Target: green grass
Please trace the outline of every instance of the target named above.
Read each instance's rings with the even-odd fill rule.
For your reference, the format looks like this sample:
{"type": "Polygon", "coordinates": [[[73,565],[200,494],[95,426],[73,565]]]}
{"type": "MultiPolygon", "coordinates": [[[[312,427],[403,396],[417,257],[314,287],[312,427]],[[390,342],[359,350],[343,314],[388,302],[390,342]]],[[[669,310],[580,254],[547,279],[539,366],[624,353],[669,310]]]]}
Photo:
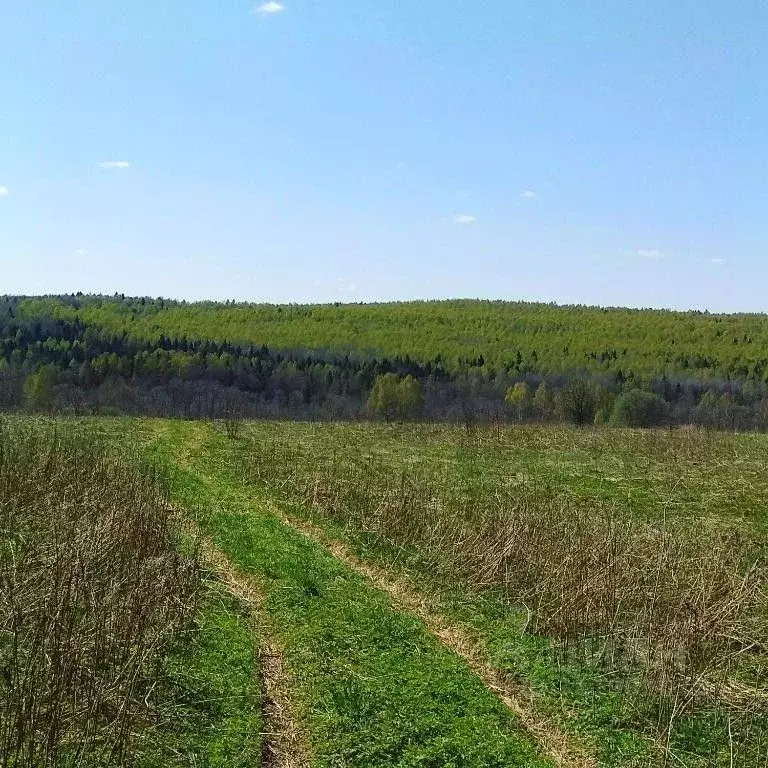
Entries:
{"type": "Polygon", "coordinates": [[[127,766],[226,766],[259,768],[261,747],[260,697],[252,622],[244,607],[213,579],[202,579],[200,564],[191,538],[179,532],[163,481],[123,440],[128,421],[110,423],[106,430],[91,422],[5,417],[0,422],[0,672],[0,765],[16,768],[27,766],[127,766]],[[95,429],[120,442],[112,445],[98,437],[95,429]]]}
{"type": "Polygon", "coordinates": [[[139,768],[160,768],[164,766],[196,766],[200,768],[253,768],[261,764],[261,720],[257,662],[252,622],[245,607],[216,581],[205,581],[202,603],[194,624],[178,641],[166,660],[158,689],[154,696],[155,724],[142,732],[138,755],[133,759],[139,768]]]}
{"type": "Polygon", "coordinates": [[[237,475],[223,435],[202,425],[155,423],[158,439],[147,448],[156,460],[175,464],[173,491],[177,499],[195,514],[199,525],[241,570],[261,579],[266,597],[265,609],[282,645],[301,722],[308,734],[316,768],[344,766],[461,767],[543,766],[548,764],[511,715],[459,658],[440,645],[418,621],[394,610],[384,595],[324,550],[283,525],[237,475]]]}

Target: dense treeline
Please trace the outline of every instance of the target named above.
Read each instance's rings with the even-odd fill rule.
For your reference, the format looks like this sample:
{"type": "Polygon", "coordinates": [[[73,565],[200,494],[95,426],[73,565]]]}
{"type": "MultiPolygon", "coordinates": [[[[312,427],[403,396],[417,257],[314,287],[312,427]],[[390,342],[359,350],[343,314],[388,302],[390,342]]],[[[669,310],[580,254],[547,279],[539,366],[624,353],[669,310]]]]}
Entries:
{"type": "Polygon", "coordinates": [[[125,329],[114,330],[86,322],[79,315],[65,316],[49,311],[30,311],[29,301],[13,297],[0,299],[0,406],[7,408],[26,406],[35,410],[108,411],[189,417],[218,417],[234,411],[255,415],[323,416],[340,419],[360,415],[376,378],[384,375],[411,376],[437,390],[442,385],[450,390],[449,376],[439,363],[420,364],[408,358],[353,358],[346,354],[309,352],[304,350],[274,351],[268,347],[160,335],[152,341],[133,336],[125,329]]]}
{"type": "Polygon", "coordinates": [[[317,305],[269,305],[172,302],[168,300],[131,299],[77,296],[26,301],[21,309],[30,315],[47,314],[61,318],[79,317],[83,322],[119,333],[128,329],[132,337],[155,342],[161,337],[207,339],[268,346],[278,349],[307,349],[429,361],[438,356],[450,372],[459,373],[469,365],[500,374],[547,376],[575,370],[632,376],[673,374],[703,378],[768,378],[768,315],[756,314],[717,315],[704,313],[463,300],[377,304],[317,305]]]}
{"type": "Polygon", "coordinates": [[[7,297],[0,299],[0,407],[83,412],[112,412],[214,418],[234,412],[255,416],[306,418],[356,418],[377,413],[386,418],[421,417],[437,419],[516,418],[647,425],[691,422],[731,428],[765,428],[768,424],[768,317],[763,315],[723,315],[475,301],[461,301],[366,305],[283,306],[175,302],[161,299],[85,296],[37,298],[7,297]]]}

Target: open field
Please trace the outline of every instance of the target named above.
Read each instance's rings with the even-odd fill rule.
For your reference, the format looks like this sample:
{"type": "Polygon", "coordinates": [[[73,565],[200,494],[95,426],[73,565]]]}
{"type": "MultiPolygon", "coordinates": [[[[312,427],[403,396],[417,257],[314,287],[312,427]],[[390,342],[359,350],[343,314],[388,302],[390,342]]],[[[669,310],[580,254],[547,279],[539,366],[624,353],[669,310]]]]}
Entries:
{"type": "Polygon", "coordinates": [[[165,430],[150,443],[167,453],[174,440],[203,466],[288,523],[385,590],[398,610],[413,613],[413,602],[402,598],[403,589],[425,601],[430,610],[415,613],[428,628],[451,626],[489,666],[520,685],[539,721],[564,734],[575,754],[591,754],[599,765],[662,764],[665,760],[690,765],[761,765],[766,759],[764,700],[765,597],[763,563],[765,481],[761,470],[764,438],[752,435],[724,435],[695,430],[666,431],[584,430],[539,427],[467,431],[454,427],[264,423],[250,425],[231,441],[222,427],[179,425],[161,428],[162,422],[144,422],[149,431],[165,430]]]}
{"type": "Polygon", "coordinates": [[[123,754],[100,755],[101,764],[282,766],[759,766],[768,765],[767,632],[763,437],[690,430],[637,431],[530,427],[475,429],[428,425],[245,423],[233,439],[222,424],[128,419],[60,421],[61,434],[90,435],[105,453],[131,445],[168,483],[154,486],[162,508],[175,507],[175,550],[199,557],[206,567],[190,614],[159,657],[152,697],[123,754]]]}
{"type": "MultiPolygon", "coordinates": [[[[449,595],[457,583],[464,587],[458,610],[482,634],[513,675],[527,665],[536,677],[541,657],[524,658],[529,649],[511,649],[509,635],[516,611],[505,606],[525,607],[524,625],[537,636],[550,638],[544,663],[559,670],[564,662],[587,662],[573,679],[556,679],[557,695],[583,696],[585,681],[592,695],[603,694],[603,712],[590,712],[580,726],[645,732],[658,743],[661,734],[671,755],[701,751],[701,765],[714,764],[718,740],[726,760],[759,761],[764,718],[753,715],[764,708],[765,622],[763,437],[720,435],[699,431],[587,431],[533,427],[475,432],[439,427],[264,425],[254,432],[242,458],[247,474],[296,504],[297,515],[313,514],[320,523],[330,523],[362,553],[404,571],[420,589],[449,595]],[[741,754],[734,746],[734,721],[745,729],[741,754]],[[618,683],[603,688],[602,681],[612,676],[618,683]],[[590,674],[602,670],[596,685],[590,674]]],[[[595,733],[609,745],[614,735],[595,733]]],[[[698,764],[690,753],[685,764],[698,764]]],[[[546,693],[546,675],[539,682],[546,693]]]]}
{"type": "Polygon", "coordinates": [[[175,464],[174,483],[178,501],[194,512],[196,522],[241,573],[258,581],[264,596],[264,609],[289,675],[295,717],[312,758],[312,766],[548,765],[533,740],[457,656],[443,647],[418,620],[395,610],[383,594],[324,548],[282,522],[265,497],[257,495],[230,467],[229,444],[222,432],[179,423],[149,423],[149,427],[160,432],[151,447],[158,459],[175,464]]]}

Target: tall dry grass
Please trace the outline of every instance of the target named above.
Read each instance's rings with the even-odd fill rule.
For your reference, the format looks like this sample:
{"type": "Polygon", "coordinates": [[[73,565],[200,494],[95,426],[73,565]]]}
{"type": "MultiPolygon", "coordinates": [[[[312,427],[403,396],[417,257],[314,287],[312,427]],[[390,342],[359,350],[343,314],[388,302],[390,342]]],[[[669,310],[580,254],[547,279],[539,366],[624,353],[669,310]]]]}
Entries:
{"type": "Polygon", "coordinates": [[[528,630],[554,637],[570,653],[589,648],[590,659],[610,669],[639,669],[641,688],[665,704],[662,730],[697,703],[717,701],[730,708],[767,711],[768,689],[743,674],[745,658],[768,658],[768,572],[762,547],[747,533],[719,522],[638,518],[610,504],[522,484],[487,488],[473,497],[455,491],[450,476],[425,475],[403,463],[399,468],[347,450],[321,458],[288,443],[253,441],[248,453],[249,472],[256,481],[272,484],[321,517],[328,518],[392,549],[415,555],[424,571],[461,581],[473,590],[491,592],[528,611],[528,630]]]}
{"type": "Polygon", "coordinates": [[[195,557],[179,555],[166,495],[158,479],[131,458],[105,449],[85,433],[65,432],[40,424],[0,421],[0,766],[18,768],[30,766],[83,764],[104,758],[120,762],[128,756],[132,735],[147,716],[149,696],[164,648],[192,610],[197,580],[195,557]]]}

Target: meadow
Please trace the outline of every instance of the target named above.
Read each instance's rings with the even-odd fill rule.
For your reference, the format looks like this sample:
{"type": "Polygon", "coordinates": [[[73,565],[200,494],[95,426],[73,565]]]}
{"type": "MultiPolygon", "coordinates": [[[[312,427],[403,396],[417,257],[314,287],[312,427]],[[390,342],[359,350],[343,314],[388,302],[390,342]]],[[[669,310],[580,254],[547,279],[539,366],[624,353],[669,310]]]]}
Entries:
{"type": "Polygon", "coordinates": [[[402,572],[419,592],[428,594],[478,632],[493,662],[515,676],[527,667],[531,685],[540,689],[543,709],[559,698],[556,716],[584,733],[609,764],[616,758],[616,733],[630,740],[643,733],[668,760],[683,760],[685,765],[761,764],[766,692],[763,680],[766,642],[764,437],[753,435],[727,435],[698,430],[584,430],[535,426],[473,430],[440,426],[278,425],[261,425],[242,451],[244,473],[295,504],[296,513],[328,525],[362,555],[402,572]]]}
{"type": "MultiPolygon", "coordinates": [[[[97,622],[120,601],[140,600],[146,621],[123,623],[148,637],[116,638],[124,649],[151,648],[120,661],[133,675],[89,690],[105,693],[78,714],[71,706],[91,669],[112,681],[103,651],[71,656],[72,672],[53,693],[42,683],[51,672],[41,660],[37,679],[1,691],[5,765],[58,765],[467,766],[768,766],[768,688],[765,683],[767,637],[765,436],[700,430],[581,429],[559,426],[490,426],[268,422],[190,422],[127,418],[60,420],[47,425],[16,417],[6,422],[4,448],[3,494],[4,532],[34,517],[32,507],[54,511],[81,532],[59,543],[45,526],[6,537],[3,583],[37,584],[41,595],[62,589],[15,557],[20,540],[37,553],[63,552],[60,570],[102,579],[105,600],[76,602],[66,631],[85,648],[97,622]],[[23,751],[7,751],[27,701],[63,713],[55,742],[39,726],[27,728],[23,751]],[[152,579],[166,586],[147,599],[136,509],[152,522],[152,579]],[[129,535],[80,572],[81,542],[109,542],[113,528],[129,535]],[[166,562],[175,578],[156,580],[166,562]],[[120,724],[103,713],[121,712],[120,724]],[[91,745],[80,755],[73,745],[91,745]]],[[[13,624],[19,610],[4,601],[3,636],[24,641],[3,646],[4,670],[23,667],[7,650],[18,646],[35,659],[35,620],[59,643],[63,627],[40,619],[32,608],[52,604],[43,597],[31,601],[26,625],[13,624]]]]}

